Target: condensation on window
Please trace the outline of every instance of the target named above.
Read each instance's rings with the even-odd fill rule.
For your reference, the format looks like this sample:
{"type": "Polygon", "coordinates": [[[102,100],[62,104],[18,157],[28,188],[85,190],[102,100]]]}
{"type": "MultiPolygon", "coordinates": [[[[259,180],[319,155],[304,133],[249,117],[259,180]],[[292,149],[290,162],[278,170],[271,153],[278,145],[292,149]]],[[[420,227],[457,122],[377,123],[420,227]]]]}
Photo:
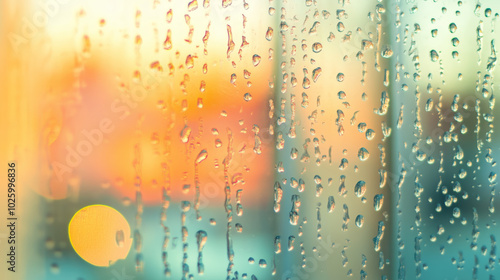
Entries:
{"type": "MultiPolygon", "coordinates": [[[[17,189],[17,273],[6,273],[8,279],[287,279],[494,279],[500,276],[496,245],[497,229],[495,207],[498,147],[495,116],[496,29],[500,6],[495,0],[469,1],[407,0],[280,0],[98,1],[28,0],[3,2],[2,6],[0,87],[4,98],[2,124],[7,133],[1,140],[6,161],[15,161],[19,167],[17,189]]],[[[10,233],[2,229],[5,240],[10,233]]]]}

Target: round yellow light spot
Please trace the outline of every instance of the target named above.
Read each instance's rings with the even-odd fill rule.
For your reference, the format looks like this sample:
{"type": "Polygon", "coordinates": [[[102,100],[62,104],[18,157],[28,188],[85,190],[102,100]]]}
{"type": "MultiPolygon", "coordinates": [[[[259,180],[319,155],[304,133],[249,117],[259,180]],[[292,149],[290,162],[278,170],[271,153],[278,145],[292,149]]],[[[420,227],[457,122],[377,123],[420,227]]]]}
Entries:
{"type": "Polygon", "coordinates": [[[118,260],[126,258],[130,249],[132,243],[130,227],[127,221],[120,212],[111,207],[103,205],[90,205],[81,209],[74,215],[69,224],[68,228],[69,238],[73,248],[82,259],[95,266],[109,266],[118,260]]]}

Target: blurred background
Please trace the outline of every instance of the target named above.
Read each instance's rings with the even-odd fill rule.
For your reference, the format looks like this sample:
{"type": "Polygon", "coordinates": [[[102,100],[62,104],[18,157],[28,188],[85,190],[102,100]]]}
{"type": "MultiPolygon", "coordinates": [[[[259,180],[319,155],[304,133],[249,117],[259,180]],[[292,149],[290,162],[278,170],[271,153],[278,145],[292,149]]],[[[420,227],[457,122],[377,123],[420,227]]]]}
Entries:
{"type": "MultiPolygon", "coordinates": [[[[496,159],[495,104],[496,24],[500,7],[495,1],[348,1],[293,0],[89,1],[49,0],[17,1],[1,1],[0,79],[2,124],[5,132],[0,147],[2,161],[16,163],[17,272],[10,272],[5,261],[0,273],[3,279],[314,279],[493,279],[499,276],[496,252],[496,159]]],[[[7,256],[9,231],[0,230],[0,254],[7,256]]],[[[3,190],[1,219],[7,223],[7,187],[3,190]]]]}

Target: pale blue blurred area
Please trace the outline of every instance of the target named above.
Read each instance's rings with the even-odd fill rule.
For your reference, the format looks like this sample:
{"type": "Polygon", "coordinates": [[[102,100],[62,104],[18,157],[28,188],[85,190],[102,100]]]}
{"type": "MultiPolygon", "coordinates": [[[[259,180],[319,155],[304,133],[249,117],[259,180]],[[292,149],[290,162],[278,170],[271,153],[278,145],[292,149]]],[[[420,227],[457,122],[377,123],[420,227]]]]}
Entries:
{"type": "MultiPolygon", "coordinates": [[[[499,70],[487,71],[486,66],[492,56],[491,40],[498,40],[498,30],[492,31],[498,20],[499,7],[496,1],[452,1],[446,2],[416,1],[411,3],[394,1],[406,15],[402,17],[399,29],[394,27],[394,35],[400,33],[402,42],[396,45],[393,62],[406,66],[400,73],[407,72],[411,77],[392,84],[392,126],[396,128],[401,105],[404,105],[404,125],[393,133],[393,143],[392,170],[397,179],[393,184],[393,196],[398,198],[397,180],[404,163],[406,177],[401,189],[401,198],[399,208],[395,198],[393,203],[394,239],[394,255],[399,257],[392,260],[393,277],[401,279],[493,279],[500,276],[499,263],[495,244],[499,231],[497,227],[498,211],[490,212],[491,193],[497,194],[496,182],[491,183],[487,180],[491,172],[498,173],[499,169],[486,161],[487,148],[494,160],[499,156],[498,132],[493,130],[491,142],[486,141],[486,132],[490,130],[490,126],[484,118],[484,114],[498,115],[496,107],[493,111],[489,108],[490,97],[496,93],[494,78],[499,70]],[[480,233],[477,240],[477,248],[473,248],[474,222],[474,208],[477,213],[477,229],[480,233]],[[421,117],[422,135],[418,136],[414,123],[418,108],[421,117]],[[416,153],[411,151],[415,143],[426,158],[422,161],[416,159],[416,153]],[[464,121],[451,109],[455,96],[459,96],[458,110],[464,121]],[[417,176],[423,189],[418,203],[415,193],[417,176]],[[477,118],[476,101],[480,102],[480,131],[476,134],[477,118]],[[482,51],[478,52],[478,27],[482,26],[482,51]],[[433,49],[439,54],[439,61],[432,62],[429,55],[433,49]],[[425,105],[431,98],[435,106],[430,112],[426,112],[425,105]],[[446,142],[445,135],[456,133],[456,140],[446,142]],[[485,98],[481,92],[483,86],[492,93],[485,98]],[[456,158],[459,145],[463,151],[463,159],[456,158]],[[450,32],[450,26],[454,22],[458,28],[455,33],[450,32]],[[460,42],[458,46],[452,46],[452,40],[455,36],[460,42]],[[489,18],[484,15],[487,7],[493,11],[489,18]],[[447,205],[446,201],[454,196],[457,201],[447,205]],[[416,103],[416,90],[420,93],[420,102],[416,103]],[[491,78],[490,84],[483,84],[489,74],[491,78]],[[437,37],[430,36],[433,29],[437,29],[437,37]],[[435,160],[433,164],[426,163],[430,156],[435,160]],[[418,71],[420,80],[415,80],[413,75],[418,71]],[[453,58],[452,51],[458,51],[458,58],[453,58]],[[453,216],[454,210],[460,209],[460,215],[453,216]],[[467,126],[467,132],[461,132],[462,125],[467,126]],[[417,206],[422,217],[417,219],[417,206]],[[415,8],[419,11],[413,14],[409,11],[415,8]],[[441,126],[438,125],[440,113],[442,117],[441,126]],[[403,89],[404,85],[409,87],[408,92],[403,89]],[[433,142],[426,143],[428,136],[433,142]],[[441,153],[443,161],[440,165],[441,153]]],[[[494,120],[491,126],[498,126],[498,121],[494,120]]]]}
{"type": "MultiPolygon", "coordinates": [[[[162,261],[163,229],[159,223],[160,207],[145,207],[143,215],[143,223],[140,231],[143,239],[143,254],[144,270],[140,272],[135,272],[135,260],[136,256],[133,245],[126,259],[118,261],[109,267],[97,267],[87,263],[78,256],[70,246],[60,250],[60,254],[49,252],[43,257],[45,270],[30,270],[30,279],[73,279],[77,280],[100,279],[118,280],[133,279],[164,279],[164,266],[162,261]],[[56,263],[59,269],[56,274],[50,267],[56,263]]],[[[203,219],[197,222],[194,215],[188,215],[186,223],[189,229],[188,244],[188,262],[190,273],[197,279],[218,279],[227,274],[228,261],[226,251],[226,215],[223,208],[215,209],[204,209],[202,213],[203,219]],[[198,253],[195,233],[199,230],[206,230],[208,237],[203,252],[204,275],[198,275],[197,267],[198,253]],[[209,225],[209,218],[214,218],[217,222],[216,226],[209,225]]],[[[272,257],[273,257],[273,237],[268,230],[274,226],[274,222],[271,216],[265,215],[256,209],[247,209],[245,215],[245,221],[242,233],[237,233],[234,226],[232,230],[233,242],[235,254],[234,262],[236,271],[241,275],[247,273],[249,278],[253,274],[260,279],[264,279],[270,275],[273,268],[272,257]],[[267,267],[263,268],[259,266],[259,259],[266,259],[267,267]],[[254,264],[249,264],[248,259],[252,257],[256,260],[254,264]]],[[[183,244],[181,238],[180,208],[171,207],[168,212],[168,224],[170,228],[171,238],[168,248],[168,260],[171,270],[171,279],[182,278],[182,273],[183,244]]],[[[121,211],[131,221],[134,216],[133,205],[121,211]]],[[[233,221],[242,220],[238,216],[233,221]]]]}

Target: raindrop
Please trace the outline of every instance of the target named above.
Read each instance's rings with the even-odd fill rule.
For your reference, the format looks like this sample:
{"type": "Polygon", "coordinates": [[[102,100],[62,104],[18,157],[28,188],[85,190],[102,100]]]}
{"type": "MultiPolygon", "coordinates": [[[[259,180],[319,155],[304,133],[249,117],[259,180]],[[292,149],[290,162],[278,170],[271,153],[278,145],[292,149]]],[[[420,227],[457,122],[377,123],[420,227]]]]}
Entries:
{"type": "Polygon", "coordinates": [[[362,133],[365,133],[367,131],[367,127],[366,123],[362,122],[358,124],[358,131],[362,133]]]}
{"type": "Polygon", "coordinates": [[[348,160],[346,158],[342,158],[339,167],[340,170],[345,170],[347,168],[348,164],[348,160]]]}
{"type": "Polygon", "coordinates": [[[203,230],[199,230],[196,234],[197,243],[198,247],[198,272],[200,275],[204,274],[204,267],[203,262],[202,251],[206,243],[207,239],[207,233],[203,230]]]}
{"type": "Polygon", "coordinates": [[[355,223],[357,227],[361,228],[363,226],[364,222],[364,216],[362,215],[358,215],[355,220],[355,223]]]}
{"type": "Polygon", "coordinates": [[[196,0],[192,0],[192,1],[188,3],[188,11],[190,12],[196,10],[198,7],[198,1],[196,0]]]}
{"type": "Polygon", "coordinates": [[[165,40],[163,44],[163,46],[165,50],[169,50],[172,49],[172,36],[171,31],[169,28],[167,31],[167,35],[165,40]]]}
{"type": "Polygon", "coordinates": [[[181,131],[180,136],[181,140],[183,143],[187,143],[189,140],[189,139],[191,132],[191,128],[189,126],[185,125],[183,129],[181,131]]]}
{"type": "Polygon", "coordinates": [[[338,22],[337,27],[338,32],[343,32],[345,29],[345,27],[343,23],[342,22],[338,22]]]}
{"type": "Polygon", "coordinates": [[[312,73],[313,82],[316,82],[321,74],[322,73],[322,69],[319,67],[318,67],[314,69],[312,73]]]}
{"type": "Polygon", "coordinates": [[[379,211],[382,208],[384,199],[384,195],[382,194],[378,194],[374,196],[374,207],[375,211],[379,211]]]}
{"type": "MultiPolygon", "coordinates": [[[[374,243],[374,247],[375,251],[380,251],[380,244],[382,239],[384,235],[385,226],[383,222],[384,221],[379,221],[378,226],[378,231],[377,236],[373,239],[374,243]]],[[[383,268],[383,256],[382,252],[380,252],[379,257],[380,259],[379,268],[383,268]]],[[[382,279],[386,279],[385,275],[384,277],[383,275],[382,279]]],[[[366,278],[361,278],[363,279],[367,278],[365,277],[366,278]]]]}
{"type": "Polygon", "coordinates": [[[321,43],[317,42],[313,44],[312,49],[314,53],[318,53],[322,51],[323,47],[321,43]]]}
{"type": "Polygon", "coordinates": [[[289,236],[288,241],[288,245],[287,247],[288,251],[292,251],[294,248],[295,237],[293,236],[289,236]]]}
{"type": "Polygon", "coordinates": [[[235,230],[236,228],[237,233],[242,233],[243,229],[243,227],[240,223],[236,223],[235,226],[235,230]]]}
{"type": "Polygon", "coordinates": [[[245,93],[244,96],[244,100],[248,102],[248,101],[252,100],[252,95],[249,93],[245,93]]]}
{"type": "Polygon", "coordinates": [[[194,58],[190,55],[188,55],[185,62],[187,70],[188,69],[190,69],[194,67],[194,58]]]}
{"type": "Polygon", "coordinates": [[[281,253],[281,240],[280,236],[276,236],[275,239],[274,244],[274,248],[275,254],[277,254],[281,253]]]}
{"type": "Polygon", "coordinates": [[[435,62],[439,59],[439,55],[438,54],[435,50],[431,50],[430,53],[431,61],[435,62]]]}
{"type": "Polygon", "coordinates": [[[253,65],[255,66],[259,65],[260,61],[261,61],[261,57],[259,55],[255,54],[254,54],[252,58],[253,65]]]}
{"type": "Polygon", "coordinates": [[[388,58],[392,57],[393,53],[392,49],[388,46],[386,46],[382,51],[381,53],[382,57],[387,58],[388,58]]]}
{"type": "Polygon", "coordinates": [[[333,196],[329,196],[328,198],[328,202],[327,207],[329,213],[333,212],[333,211],[335,207],[335,201],[333,196]]]}
{"type": "Polygon", "coordinates": [[[429,98],[426,103],[425,107],[425,111],[430,112],[432,110],[434,102],[433,102],[432,98],[429,98]]]}
{"type": "Polygon", "coordinates": [[[486,10],[485,8],[485,17],[490,17],[492,13],[492,12],[491,8],[487,8],[486,10]]]}
{"type": "Polygon", "coordinates": [[[232,4],[232,0],[222,0],[222,7],[225,8],[226,8],[232,4]]]}
{"type": "Polygon", "coordinates": [[[205,160],[208,156],[208,152],[206,150],[202,150],[198,155],[195,162],[197,164],[199,164],[205,160]]]}
{"type": "Polygon", "coordinates": [[[337,81],[339,82],[343,82],[344,80],[344,74],[342,73],[338,73],[337,76],[337,81]]]}
{"type": "Polygon", "coordinates": [[[120,230],[116,232],[116,243],[118,247],[123,247],[124,245],[125,238],[123,230],[120,230]]]}
{"type": "Polygon", "coordinates": [[[369,157],[369,153],[367,149],[363,147],[359,149],[358,154],[358,158],[362,161],[366,161],[369,157]]]}
{"type": "Polygon", "coordinates": [[[462,148],[461,149],[460,145],[457,145],[456,147],[455,158],[458,160],[462,160],[464,156],[464,152],[462,148]]]}
{"type": "Polygon", "coordinates": [[[366,132],[366,139],[369,140],[373,140],[374,136],[375,138],[375,134],[374,130],[370,129],[369,128],[366,132]]]}
{"type": "Polygon", "coordinates": [[[268,28],[268,29],[266,33],[265,38],[269,41],[271,41],[273,37],[273,32],[274,34],[273,28],[269,27],[268,28]]]}
{"type": "Polygon", "coordinates": [[[366,185],[365,181],[359,180],[355,186],[355,190],[354,190],[357,197],[361,197],[365,194],[366,190],[366,185]]]}
{"type": "Polygon", "coordinates": [[[451,23],[449,26],[449,29],[450,33],[455,33],[457,29],[457,27],[455,23],[451,23]]]}

